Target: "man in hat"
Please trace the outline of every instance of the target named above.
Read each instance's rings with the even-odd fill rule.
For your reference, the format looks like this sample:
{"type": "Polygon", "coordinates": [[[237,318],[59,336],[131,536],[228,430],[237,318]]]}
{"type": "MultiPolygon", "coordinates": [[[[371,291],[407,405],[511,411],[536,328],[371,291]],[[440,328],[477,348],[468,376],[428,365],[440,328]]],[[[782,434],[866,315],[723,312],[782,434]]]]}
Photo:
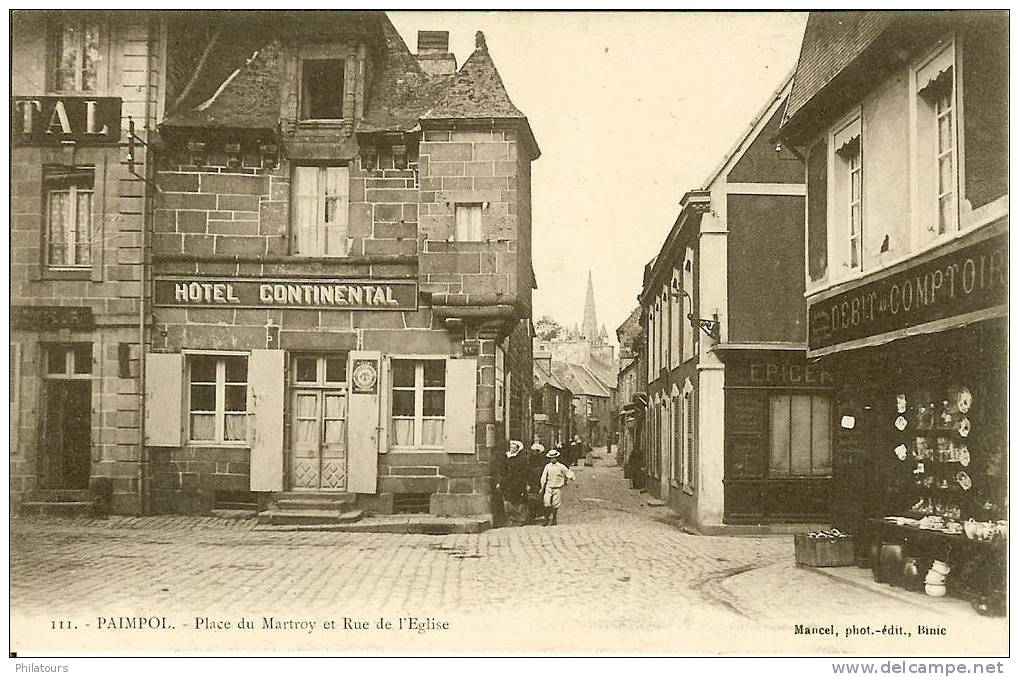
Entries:
{"type": "Polygon", "coordinates": [[[545,454],[548,461],[543,470],[540,483],[545,511],[545,526],[556,525],[558,510],[561,504],[562,490],[570,480],[576,480],[574,473],[565,465],[559,461],[560,452],[553,448],[545,454]]]}

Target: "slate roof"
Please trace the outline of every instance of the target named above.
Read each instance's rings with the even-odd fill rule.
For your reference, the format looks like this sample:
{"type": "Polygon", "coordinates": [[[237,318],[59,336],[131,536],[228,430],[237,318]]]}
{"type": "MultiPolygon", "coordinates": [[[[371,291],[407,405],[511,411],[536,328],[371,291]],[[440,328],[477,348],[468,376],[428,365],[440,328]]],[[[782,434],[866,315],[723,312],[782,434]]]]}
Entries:
{"type": "Polygon", "coordinates": [[[552,371],[573,395],[587,395],[606,398],[610,396],[609,388],[587,368],[581,365],[558,361],[552,361],[552,371]]]}
{"type": "Polygon", "coordinates": [[[896,18],[896,12],[878,11],[846,11],[828,12],[810,12],[807,22],[797,65],[794,85],[787,104],[786,117],[791,118],[804,104],[837,76],[844,68],[861,54],[896,18]]]}
{"type": "MultiPolygon", "coordinates": [[[[185,85],[178,83],[178,91],[167,91],[167,117],[160,125],[171,127],[205,127],[247,129],[275,129],[279,120],[280,58],[282,40],[305,39],[324,40],[355,36],[377,43],[388,18],[381,12],[338,12],[320,11],[280,12],[188,11],[168,15],[167,67],[172,70],[184,51],[197,52],[196,44],[204,47],[209,41],[205,30],[210,27],[218,28],[219,35],[203,64],[190,91],[180,103],[174,106],[173,101],[185,85]]],[[[195,64],[184,64],[186,70],[195,64]]]]}
{"type": "Polygon", "coordinates": [[[988,14],[977,10],[954,10],[950,11],[869,11],[813,12],[809,15],[796,68],[793,87],[786,108],[780,135],[794,143],[803,143],[813,130],[823,128],[842,115],[849,105],[856,103],[909,60],[926,52],[959,22],[968,23],[988,14]]]}
{"type": "Polygon", "coordinates": [[[592,358],[583,366],[608,389],[613,389],[617,386],[618,376],[618,369],[617,364],[604,362],[592,358]]]}
{"type": "Polygon", "coordinates": [[[179,112],[167,119],[164,124],[175,127],[210,127],[272,130],[276,128],[280,115],[279,84],[278,67],[280,47],[277,41],[257,48],[243,65],[224,80],[225,86],[219,91],[219,86],[210,93],[201,88],[197,91],[210,96],[203,101],[195,101],[196,95],[189,95],[184,105],[178,108],[179,112]]]}
{"type": "Polygon", "coordinates": [[[525,116],[511,101],[499,73],[489,54],[486,41],[482,32],[478,31],[476,35],[476,49],[456,74],[435,107],[424,115],[423,119],[508,118],[526,120],[525,116]]]}
{"type": "Polygon", "coordinates": [[[429,77],[421,68],[417,60],[387,17],[382,21],[382,32],[385,42],[385,55],[381,70],[374,77],[366,102],[364,120],[359,122],[358,131],[406,131],[414,128],[422,116],[435,107],[449,86],[454,76],[450,75],[429,77]]]}
{"type": "MultiPolygon", "coordinates": [[[[338,38],[354,34],[372,45],[375,70],[365,99],[363,119],[355,121],[355,133],[405,132],[417,129],[421,121],[512,119],[522,125],[535,159],[539,152],[525,115],[511,102],[503,81],[489,54],[483,33],[476,34],[476,49],[456,74],[428,76],[384,12],[323,11],[319,12],[246,13],[224,18],[221,13],[206,12],[197,17],[178,14],[167,59],[173,61],[175,44],[179,50],[205,38],[205,26],[218,21],[230,35],[219,39],[207,58],[189,95],[169,112],[161,127],[208,127],[246,129],[275,129],[279,121],[280,57],[284,41],[338,38]]],[[[177,92],[168,92],[168,102],[172,102],[177,92]]]]}
{"type": "Polygon", "coordinates": [[[554,374],[545,370],[536,363],[533,365],[534,379],[536,384],[540,387],[547,385],[565,392],[570,392],[569,388],[554,374]]]}

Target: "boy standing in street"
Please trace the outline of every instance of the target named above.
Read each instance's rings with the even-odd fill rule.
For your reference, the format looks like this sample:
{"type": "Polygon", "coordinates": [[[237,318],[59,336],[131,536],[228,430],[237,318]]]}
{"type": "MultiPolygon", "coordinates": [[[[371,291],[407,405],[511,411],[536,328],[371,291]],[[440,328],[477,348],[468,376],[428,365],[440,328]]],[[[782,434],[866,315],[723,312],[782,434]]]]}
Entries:
{"type": "Polygon", "coordinates": [[[571,480],[575,480],[575,474],[566,466],[558,461],[560,454],[557,450],[553,449],[546,454],[547,462],[541,476],[541,486],[545,516],[545,526],[556,525],[558,510],[561,504],[562,488],[571,480]]]}

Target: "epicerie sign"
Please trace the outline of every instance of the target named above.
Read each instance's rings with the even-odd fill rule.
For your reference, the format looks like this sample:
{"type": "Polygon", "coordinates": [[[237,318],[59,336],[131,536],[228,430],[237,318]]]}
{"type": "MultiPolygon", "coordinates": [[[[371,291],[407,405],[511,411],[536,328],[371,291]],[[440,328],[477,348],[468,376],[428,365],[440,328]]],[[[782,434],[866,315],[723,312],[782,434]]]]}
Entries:
{"type": "Polygon", "coordinates": [[[156,278],[153,305],[165,307],[295,308],[312,309],[415,310],[417,306],[417,285],[415,281],[393,280],[354,281],[334,280],[259,280],[241,279],[219,280],[193,280],[169,278],[156,278]]]}

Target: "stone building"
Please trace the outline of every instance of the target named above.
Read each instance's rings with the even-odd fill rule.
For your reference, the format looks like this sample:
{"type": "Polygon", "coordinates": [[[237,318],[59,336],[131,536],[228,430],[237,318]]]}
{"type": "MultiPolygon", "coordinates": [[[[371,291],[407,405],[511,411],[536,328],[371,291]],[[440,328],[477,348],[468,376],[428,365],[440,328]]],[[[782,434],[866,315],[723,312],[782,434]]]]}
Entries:
{"type": "Polygon", "coordinates": [[[616,330],[616,334],[620,352],[617,385],[614,391],[612,410],[618,433],[618,462],[626,468],[626,477],[632,479],[632,469],[641,467],[640,448],[642,442],[643,418],[645,408],[643,378],[647,376],[641,373],[641,357],[643,350],[643,337],[641,319],[641,309],[638,305],[616,330]]]}
{"type": "Polygon", "coordinates": [[[141,445],[141,356],[147,318],[142,284],[147,221],[148,131],[162,113],[161,25],[144,12],[18,11],[11,16],[11,188],[10,239],[11,266],[10,407],[10,497],[25,510],[90,511],[94,494],[116,512],[137,512],[144,506],[141,445]],[[130,120],[136,128],[133,161],[129,158],[130,120]]]}
{"type": "Polygon", "coordinates": [[[746,529],[778,530],[799,529],[828,517],[832,467],[831,375],[806,361],[806,325],[803,293],[804,262],[796,245],[804,240],[804,165],[793,151],[774,142],[793,83],[790,76],[769,98],[751,124],[700,189],[684,194],[679,214],[658,255],[646,266],[641,296],[648,389],[646,488],[706,533],[746,529]]]}
{"type": "Polygon", "coordinates": [[[219,503],[283,501],[292,491],[325,492],[374,512],[425,511],[439,516],[489,513],[489,459],[511,434],[529,436],[531,364],[530,164],[540,153],[526,119],[510,100],[479,31],[474,53],[457,71],[443,32],[422,32],[416,59],[384,14],[372,12],[299,12],[249,15],[216,14],[211,21],[240,39],[203,53],[209,21],[181,16],[170,30],[168,69],[198,63],[197,77],[166,93],[175,103],[161,123],[152,253],[154,296],[153,331],[147,386],[147,446],[155,511],[202,512],[219,503]]]}
{"type": "Polygon", "coordinates": [[[566,444],[573,436],[573,394],[560,380],[553,371],[550,353],[534,353],[534,381],[532,395],[532,406],[534,425],[534,435],[547,449],[559,442],[566,444]]]}
{"type": "Polygon", "coordinates": [[[457,515],[489,513],[489,458],[511,438],[530,437],[532,368],[530,163],[540,154],[526,118],[511,102],[480,32],[472,56],[458,69],[445,32],[422,32],[415,56],[382,12],[19,12],[14,23],[14,134],[12,404],[12,496],[40,489],[79,490],[77,494],[33,496],[90,501],[98,491],[119,512],[204,512],[219,506],[259,505],[270,520],[294,490],[328,507],[457,515]],[[128,144],[129,114],[138,135],[128,144]]]}
{"type": "Polygon", "coordinates": [[[612,386],[604,382],[593,370],[586,366],[569,362],[551,360],[551,370],[557,379],[572,395],[572,433],[581,437],[582,441],[593,447],[607,446],[611,443],[613,427],[612,402],[612,386]]]}

